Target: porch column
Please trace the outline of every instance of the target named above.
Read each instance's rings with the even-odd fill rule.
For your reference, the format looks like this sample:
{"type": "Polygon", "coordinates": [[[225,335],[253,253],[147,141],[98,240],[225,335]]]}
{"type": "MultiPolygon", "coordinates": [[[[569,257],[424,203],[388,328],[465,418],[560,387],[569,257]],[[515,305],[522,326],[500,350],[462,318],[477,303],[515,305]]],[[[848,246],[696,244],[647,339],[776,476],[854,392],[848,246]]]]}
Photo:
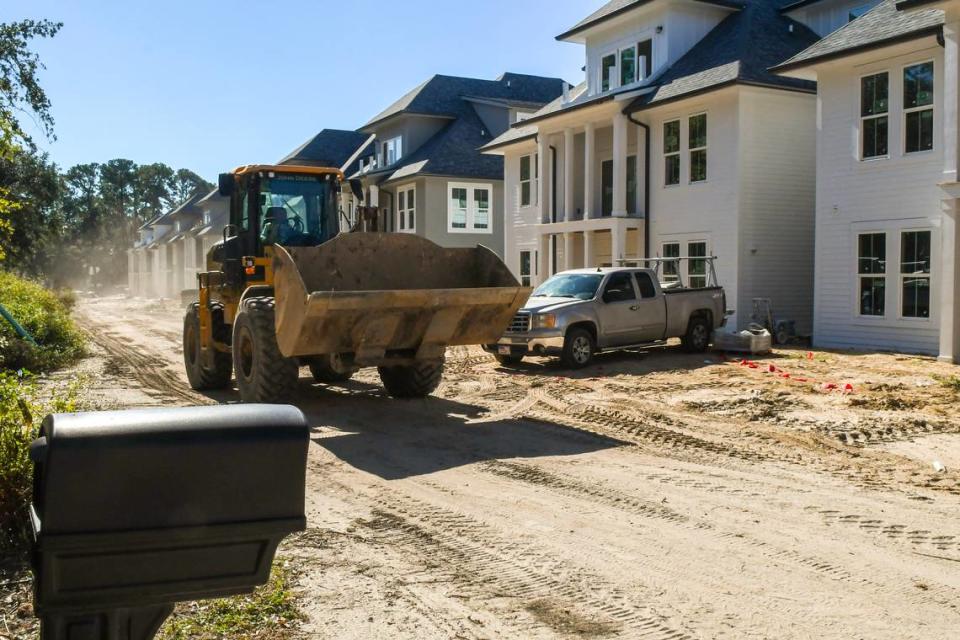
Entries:
{"type": "Polygon", "coordinates": [[[550,249],[550,234],[543,233],[538,236],[538,257],[537,282],[542,283],[549,277],[550,249]]]}
{"type": "Polygon", "coordinates": [[[577,267],[574,263],[574,252],[575,234],[571,232],[566,232],[563,234],[564,240],[564,258],[563,262],[565,270],[573,269],[577,267]]]}
{"type": "Polygon", "coordinates": [[[575,152],[574,139],[574,131],[571,127],[564,130],[564,198],[565,220],[570,221],[575,220],[574,191],[574,156],[575,152]]]}
{"type": "Polygon", "coordinates": [[[583,245],[584,255],[584,268],[588,268],[596,266],[594,255],[594,232],[591,230],[584,230],[583,233],[584,241],[583,245]]]}
{"type": "Polygon", "coordinates": [[[619,260],[625,257],[625,235],[626,237],[625,229],[615,220],[611,230],[611,263],[614,267],[619,266],[619,260]]]}
{"type": "Polygon", "coordinates": [[[939,318],[940,322],[939,359],[946,362],[956,363],[960,362],[960,315],[956,306],[960,301],[960,261],[960,239],[957,226],[958,210],[958,200],[950,198],[942,200],[940,279],[940,301],[939,318]]]}
{"type": "Polygon", "coordinates": [[[595,164],[595,126],[592,122],[588,122],[585,126],[584,198],[583,215],[583,219],[589,219],[593,217],[593,201],[595,194],[594,174],[595,164]]]}
{"type": "Polygon", "coordinates": [[[537,196],[541,214],[541,222],[546,223],[551,222],[550,215],[549,190],[548,186],[549,180],[549,176],[547,172],[549,147],[547,143],[547,137],[544,133],[540,133],[537,140],[538,150],[538,194],[537,196]]]}
{"type": "Polygon", "coordinates": [[[626,116],[620,112],[613,117],[613,195],[612,216],[617,217],[623,217],[627,215],[626,191],[627,165],[627,141],[628,121],[626,116]]]}

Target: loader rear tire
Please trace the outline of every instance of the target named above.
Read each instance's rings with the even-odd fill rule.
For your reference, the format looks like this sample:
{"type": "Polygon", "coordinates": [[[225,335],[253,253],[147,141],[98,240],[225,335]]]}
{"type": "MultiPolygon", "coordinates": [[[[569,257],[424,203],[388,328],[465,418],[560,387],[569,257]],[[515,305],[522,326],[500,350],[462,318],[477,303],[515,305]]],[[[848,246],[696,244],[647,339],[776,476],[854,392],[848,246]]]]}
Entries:
{"type": "Polygon", "coordinates": [[[434,391],[439,385],[442,379],[444,364],[443,360],[436,362],[423,362],[411,365],[377,367],[382,382],[388,394],[395,398],[420,398],[425,397],[434,391]]]}
{"type": "Polygon", "coordinates": [[[232,347],[234,367],[242,402],[275,404],[288,402],[293,395],[298,381],[299,365],[295,358],[287,358],[282,355],[277,344],[274,314],[275,300],[271,297],[252,297],[244,301],[234,323],[232,347]]]}
{"type": "MultiPolygon", "coordinates": [[[[184,318],[183,339],[183,353],[185,367],[189,383],[192,389],[199,391],[222,389],[229,387],[232,375],[232,360],[229,352],[214,351],[212,368],[205,366],[201,352],[199,304],[194,302],[188,307],[184,318]]],[[[221,305],[211,305],[211,313],[214,327],[213,338],[222,341],[222,331],[217,330],[223,323],[223,310],[221,305]]]]}
{"type": "Polygon", "coordinates": [[[339,354],[325,354],[327,355],[318,356],[310,360],[309,365],[310,371],[317,383],[335,383],[348,381],[356,371],[356,369],[345,364],[339,354]]]}

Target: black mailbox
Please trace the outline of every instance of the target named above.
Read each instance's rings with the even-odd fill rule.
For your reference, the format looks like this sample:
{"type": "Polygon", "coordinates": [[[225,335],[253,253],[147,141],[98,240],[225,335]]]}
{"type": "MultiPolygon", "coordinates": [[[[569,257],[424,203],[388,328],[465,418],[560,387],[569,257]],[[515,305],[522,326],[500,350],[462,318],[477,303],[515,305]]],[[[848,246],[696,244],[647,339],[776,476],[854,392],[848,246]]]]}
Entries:
{"type": "Polygon", "coordinates": [[[53,415],[46,417],[31,452],[34,462],[34,545],[35,609],[41,619],[43,640],[132,640],[152,637],[177,602],[248,592],[267,581],[277,545],[285,535],[305,528],[304,497],[309,428],[302,413],[294,407],[273,405],[240,405],[53,415]]]}

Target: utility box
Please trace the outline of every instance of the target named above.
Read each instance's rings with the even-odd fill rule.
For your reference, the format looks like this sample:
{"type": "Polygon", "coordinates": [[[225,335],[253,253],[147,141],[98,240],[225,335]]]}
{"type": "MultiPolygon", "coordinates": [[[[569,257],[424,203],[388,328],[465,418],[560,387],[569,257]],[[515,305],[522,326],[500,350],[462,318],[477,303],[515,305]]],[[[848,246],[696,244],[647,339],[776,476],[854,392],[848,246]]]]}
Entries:
{"type": "Polygon", "coordinates": [[[151,638],[177,602],[249,592],[267,581],[276,549],[283,536],[305,528],[304,497],[309,428],[302,413],[294,407],[274,405],[240,405],[53,415],[46,417],[31,452],[34,463],[34,501],[32,508],[35,539],[33,558],[35,609],[42,622],[42,640],[135,640],[151,638]]]}

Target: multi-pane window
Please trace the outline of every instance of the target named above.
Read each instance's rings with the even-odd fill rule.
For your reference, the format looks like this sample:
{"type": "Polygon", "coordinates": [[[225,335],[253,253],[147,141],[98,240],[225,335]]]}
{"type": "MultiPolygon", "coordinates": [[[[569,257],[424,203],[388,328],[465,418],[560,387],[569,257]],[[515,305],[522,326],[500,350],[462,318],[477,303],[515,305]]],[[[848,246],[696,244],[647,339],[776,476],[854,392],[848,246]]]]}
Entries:
{"type": "Polygon", "coordinates": [[[448,231],[464,233],[492,233],[491,211],[492,185],[485,184],[448,183],[448,231]]]}
{"type": "Polygon", "coordinates": [[[931,231],[906,231],[901,233],[901,263],[900,270],[902,301],[902,316],[909,318],[929,318],[930,310],[931,237],[931,231]]]}
{"type": "Polygon", "coordinates": [[[649,77],[652,73],[652,40],[648,39],[638,43],[637,48],[637,55],[638,65],[641,75],[641,80],[649,77]]]}
{"type": "Polygon", "coordinates": [[[402,153],[402,141],[401,137],[397,137],[384,141],[382,145],[382,158],[383,166],[388,166],[400,160],[402,153]]]}
{"type": "Polygon", "coordinates": [[[398,222],[397,229],[403,232],[415,232],[416,210],[416,190],[414,186],[402,188],[398,190],[397,201],[398,222]]]}
{"type": "Polygon", "coordinates": [[[674,120],[663,124],[664,181],[664,185],[677,185],[680,181],[680,120],[674,120]]]}
{"type": "Polygon", "coordinates": [[[601,91],[607,91],[613,88],[615,79],[615,72],[617,64],[617,56],[615,53],[604,56],[601,61],[601,91]]]}
{"type": "Polygon", "coordinates": [[[533,251],[520,251],[520,277],[521,285],[527,287],[531,286],[534,266],[537,252],[533,251]]]}
{"type": "Polygon", "coordinates": [[[688,123],[688,146],[690,162],[690,183],[705,181],[707,177],[707,114],[699,114],[689,117],[688,123]]]}
{"type": "Polygon", "coordinates": [[[534,195],[537,189],[538,169],[538,153],[520,157],[520,206],[530,206],[534,201],[534,195]]]}
{"type": "Polygon", "coordinates": [[[637,53],[635,47],[628,47],[620,51],[620,86],[628,85],[636,81],[637,77],[637,53]]]}
{"type": "Polygon", "coordinates": [[[885,316],[886,252],[886,233],[867,233],[858,235],[858,283],[859,299],[858,310],[860,315],[869,316],[885,316]]]}
{"type": "MultiPolygon", "coordinates": [[[[668,260],[663,262],[661,275],[664,282],[677,282],[680,278],[679,260],[675,261],[668,260]]],[[[680,243],[674,242],[662,244],[662,257],[666,259],[675,258],[679,258],[680,254],[680,243]]]]}
{"type": "Polygon", "coordinates": [[[688,286],[692,288],[701,288],[707,286],[707,260],[695,258],[705,258],[707,254],[707,247],[706,242],[700,241],[688,242],[688,257],[691,258],[688,262],[688,286]]]}
{"type": "Polygon", "coordinates": [[[904,140],[906,153],[929,150],[933,149],[933,124],[934,70],[932,61],[905,67],[903,75],[903,102],[905,135],[904,140]]]}
{"type": "Polygon", "coordinates": [[[478,230],[485,230],[489,229],[490,223],[490,190],[486,188],[476,188],[473,190],[474,208],[474,228],[478,230]]]}
{"type": "Polygon", "coordinates": [[[884,72],[861,78],[861,157],[865,159],[886,156],[888,152],[888,113],[889,75],[884,72]]]}

